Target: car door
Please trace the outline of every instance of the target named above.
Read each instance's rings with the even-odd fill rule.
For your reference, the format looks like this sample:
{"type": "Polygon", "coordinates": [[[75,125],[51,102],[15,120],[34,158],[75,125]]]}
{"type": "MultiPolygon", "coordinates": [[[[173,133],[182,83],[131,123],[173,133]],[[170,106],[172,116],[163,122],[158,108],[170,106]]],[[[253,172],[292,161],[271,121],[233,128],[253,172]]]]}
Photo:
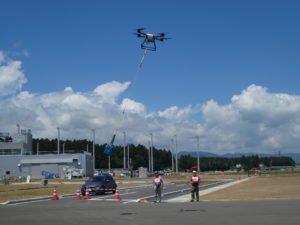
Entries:
{"type": "Polygon", "coordinates": [[[108,189],[114,189],[115,187],[114,183],[115,185],[113,178],[111,176],[107,176],[105,179],[106,187],[108,189]]]}

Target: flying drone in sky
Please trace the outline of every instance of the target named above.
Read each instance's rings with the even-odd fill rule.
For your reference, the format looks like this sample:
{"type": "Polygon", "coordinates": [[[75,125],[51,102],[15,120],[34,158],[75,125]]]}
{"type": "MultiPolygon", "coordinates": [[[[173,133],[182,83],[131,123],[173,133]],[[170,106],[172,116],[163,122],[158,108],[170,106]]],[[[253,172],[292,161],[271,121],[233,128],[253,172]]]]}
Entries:
{"type": "MultiPolygon", "coordinates": [[[[143,62],[145,58],[146,54],[148,50],[155,51],[156,51],[156,45],[155,41],[157,40],[162,42],[165,40],[170,39],[172,38],[169,38],[165,37],[166,33],[159,33],[156,35],[148,33],[144,33],[143,30],[147,29],[145,28],[138,28],[134,34],[137,35],[138,38],[144,38],[144,39],[141,45],[141,48],[144,49],[144,53],[138,67],[137,74],[139,73],[142,68],[143,62]]],[[[117,128],[114,133],[112,139],[110,143],[106,145],[104,150],[104,154],[108,156],[112,154],[113,150],[116,148],[114,144],[115,139],[119,129],[121,128],[117,128]]],[[[122,121],[124,120],[125,116],[125,107],[122,113],[122,121]]],[[[136,82],[134,81],[131,83],[133,84],[136,82]]],[[[119,123],[122,124],[122,122],[119,123]]],[[[120,125],[119,125],[120,127],[122,126],[120,125]]]]}
{"type": "Polygon", "coordinates": [[[142,41],[141,47],[142,49],[146,49],[154,51],[156,51],[156,45],[155,41],[157,40],[162,42],[165,40],[172,39],[170,38],[165,37],[166,35],[166,33],[159,33],[156,35],[150,33],[146,33],[142,31],[146,29],[147,28],[138,28],[134,34],[135,35],[139,38],[144,38],[143,43],[142,41]]]}

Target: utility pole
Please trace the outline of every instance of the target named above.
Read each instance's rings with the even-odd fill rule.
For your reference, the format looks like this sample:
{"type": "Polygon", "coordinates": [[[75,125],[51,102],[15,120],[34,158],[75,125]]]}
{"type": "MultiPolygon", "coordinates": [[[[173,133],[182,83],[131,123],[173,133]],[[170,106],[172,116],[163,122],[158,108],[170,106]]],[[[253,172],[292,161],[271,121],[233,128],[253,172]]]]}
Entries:
{"type": "Polygon", "coordinates": [[[175,160],[176,173],[178,173],[178,148],[177,135],[174,135],[175,139],[175,147],[176,161],[175,160]]]}
{"type": "Polygon", "coordinates": [[[148,157],[148,162],[149,164],[148,163],[149,167],[148,165],[149,168],[149,172],[151,172],[151,143],[149,140],[149,149],[148,154],[149,152],[148,157]]]}
{"type": "Polygon", "coordinates": [[[174,157],[173,153],[174,147],[174,140],[172,137],[171,142],[171,150],[172,164],[172,173],[174,173],[174,157]]]}
{"type": "Polygon", "coordinates": [[[123,134],[124,136],[123,151],[123,168],[126,169],[126,132],[124,130],[123,134]]]}
{"type": "Polygon", "coordinates": [[[37,155],[39,155],[39,142],[37,142],[37,155]]]}
{"type": "Polygon", "coordinates": [[[65,141],[63,144],[63,155],[65,152],[65,141]]]}
{"type": "Polygon", "coordinates": [[[200,139],[199,141],[200,137],[198,136],[195,137],[197,141],[197,170],[199,174],[200,170],[200,154],[199,156],[200,152],[200,139]]]}
{"type": "Polygon", "coordinates": [[[59,127],[57,128],[58,132],[58,136],[57,149],[57,153],[59,156],[60,152],[60,128],[59,127]]]}
{"type": "Polygon", "coordinates": [[[151,139],[151,170],[152,168],[151,172],[153,173],[154,172],[154,168],[153,155],[153,135],[154,134],[150,133],[151,139]]]}
{"type": "Polygon", "coordinates": [[[93,170],[95,173],[95,129],[92,129],[93,137],[93,170]]]}
{"type": "Polygon", "coordinates": [[[130,154],[129,143],[127,146],[128,160],[128,168],[130,171],[130,154]]]}

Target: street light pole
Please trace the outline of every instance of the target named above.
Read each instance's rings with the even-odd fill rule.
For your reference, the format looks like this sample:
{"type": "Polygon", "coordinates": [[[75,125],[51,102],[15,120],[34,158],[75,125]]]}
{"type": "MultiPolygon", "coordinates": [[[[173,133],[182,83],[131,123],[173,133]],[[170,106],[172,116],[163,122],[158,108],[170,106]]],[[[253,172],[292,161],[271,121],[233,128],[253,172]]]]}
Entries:
{"type": "Polygon", "coordinates": [[[126,133],[124,130],[123,135],[124,133],[124,138],[123,153],[123,168],[126,169],[126,133]]]}
{"type": "Polygon", "coordinates": [[[148,163],[149,167],[148,165],[149,168],[149,172],[151,172],[151,143],[149,140],[149,149],[148,154],[149,152],[148,157],[148,162],[149,164],[148,163]]]}
{"type": "Polygon", "coordinates": [[[198,136],[194,137],[197,139],[197,168],[198,174],[200,171],[200,139],[199,141],[200,137],[198,136]]]}
{"type": "Polygon", "coordinates": [[[59,127],[57,128],[58,132],[58,136],[57,149],[57,153],[59,156],[60,152],[60,128],[59,127]]]}
{"type": "Polygon", "coordinates": [[[172,173],[174,173],[174,157],[173,153],[174,147],[174,140],[172,137],[171,142],[171,151],[172,165],[172,173]]]}
{"type": "Polygon", "coordinates": [[[177,135],[173,136],[175,137],[175,147],[176,161],[175,160],[176,173],[178,173],[178,151],[177,147],[178,149],[177,135]]]}
{"type": "Polygon", "coordinates": [[[152,172],[151,170],[152,174],[154,170],[154,164],[153,160],[154,162],[153,157],[153,135],[154,134],[150,133],[151,139],[151,166],[152,172]]]}
{"type": "Polygon", "coordinates": [[[128,168],[130,171],[130,148],[128,143],[127,147],[128,159],[128,168]]]}
{"type": "Polygon", "coordinates": [[[95,129],[92,129],[93,137],[93,170],[95,173],[95,129]]]}

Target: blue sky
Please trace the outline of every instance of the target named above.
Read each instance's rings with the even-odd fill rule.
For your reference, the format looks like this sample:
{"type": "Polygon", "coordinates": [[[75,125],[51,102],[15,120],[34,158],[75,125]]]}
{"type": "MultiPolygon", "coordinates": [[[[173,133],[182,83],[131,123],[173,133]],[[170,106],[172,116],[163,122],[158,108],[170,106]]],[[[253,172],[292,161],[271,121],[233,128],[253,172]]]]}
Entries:
{"type": "Polygon", "coordinates": [[[146,103],[150,110],[158,110],[173,105],[196,104],[213,98],[221,103],[228,103],[232,95],[238,93],[252,83],[266,86],[272,91],[298,94],[300,49],[299,40],[300,35],[299,24],[300,18],[299,9],[300,5],[299,1],[161,1],[79,1],[4,1],[1,13],[1,27],[0,48],[5,51],[15,51],[26,48],[31,56],[23,59],[23,68],[29,81],[24,88],[32,92],[42,93],[61,90],[67,85],[78,91],[85,91],[95,88],[95,84],[116,80],[121,81],[131,81],[142,53],[139,47],[140,41],[131,34],[138,27],[147,27],[149,32],[169,32],[173,39],[164,43],[158,43],[158,51],[151,53],[147,56],[143,70],[133,91],[138,100],[146,103]]]}
{"type": "Polygon", "coordinates": [[[155,114],[174,106],[180,110],[191,106],[193,111],[199,110],[197,106],[202,107],[201,113],[192,113],[188,119],[191,123],[195,118],[200,124],[194,125],[204,133],[207,125],[201,123],[206,120],[203,108],[211,99],[221,107],[231,105],[233,95],[241,96],[243,91],[252,93],[251,84],[269,94],[283,93],[292,96],[299,96],[300,26],[299,1],[179,1],[29,1],[1,1],[0,18],[0,50],[7,59],[22,62],[20,70],[28,80],[14,93],[1,98],[13,99],[21,90],[41,96],[61,92],[67,87],[71,87],[74,92],[87,94],[92,92],[97,86],[115,81],[122,83],[133,80],[143,52],[140,48],[141,40],[132,35],[137,27],[146,27],[150,33],[167,32],[172,39],[158,44],[158,50],[147,55],[135,86],[126,88],[116,96],[116,101],[119,105],[127,97],[144,106],[146,114],[155,114]]]}

